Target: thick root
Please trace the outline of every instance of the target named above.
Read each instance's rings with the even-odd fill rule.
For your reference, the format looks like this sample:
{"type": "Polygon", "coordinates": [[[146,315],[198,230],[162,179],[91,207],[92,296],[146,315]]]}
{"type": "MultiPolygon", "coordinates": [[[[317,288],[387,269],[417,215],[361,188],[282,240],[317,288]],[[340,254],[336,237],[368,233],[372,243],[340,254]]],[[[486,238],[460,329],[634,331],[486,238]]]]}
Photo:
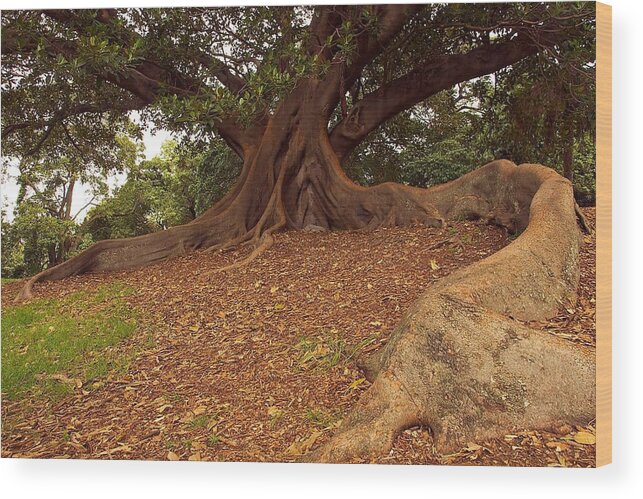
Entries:
{"type": "Polygon", "coordinates": [[[175,256],[183,255],[201,248],[208,247],[230,238],[227,234],[233,233],[234,227],[229,226],[219,227],[213,230],[212,224],[204,222],[179,226],[163,231],[127,239],[99,241],[81,253],[57,266],[47,269],[31,278],[23,287],[15,300],[19,302],[33,298],[33,286],[39,282],[49,280],[59,280],[71,276],[91,272],[117,271],[130,270],[158,263],[175,256]]]}
{"type": "Polygon", "coordinates": [[[452,183],[433,189],[433,202],[447,218],[468,217],[486,219],[524,233],[511,244],[499,252],[436,283],[411,308],[384,349],[360,362],[373,385],[363,396],[330,441],[303,459],[308,461],[327,462],[373,461],[389,452],[396,434],[409,425],[422,424],[431,428],[437,453],[449,453],[475,441],[501,436],[515,429],[550,428],[553,422],[588,423],[595,415],[595,363],[592,351],[540,331],[531,330],[517,320],[533,320],[551,317],[562,306],[575,301],[578,277],[580,235],[576,223],[576,211],[570,183],[548,168],[537,165],[516,166],[508,162],[494,162],[452,183]]]}
{"type": "Polygon", "coordinates": [[[398,433],[417,424],[420,416],[416,407],[402,383],[390,372],[378,378],[376,382],[360,400],[361,410],[352,412],[348,419],[344,421],[340,430],[334,437],[331,445],[322,446],[315,451],[299,459],[303,462],[354,462],[367,461],[374,457],[386,454],[391,447],[398,433]]]}
{"type": "Polygon", "coordinates": [[[250,239],[247,242],[256,246],[249,255],[244,258],[229,265],[211,271],[211,274],[227,271],[244,267],[251,263],[267,250],[274,244],[274,238],[273,233],[281,229],[284,225],[283,223],[270,228],[257,238],[250,239]]]}

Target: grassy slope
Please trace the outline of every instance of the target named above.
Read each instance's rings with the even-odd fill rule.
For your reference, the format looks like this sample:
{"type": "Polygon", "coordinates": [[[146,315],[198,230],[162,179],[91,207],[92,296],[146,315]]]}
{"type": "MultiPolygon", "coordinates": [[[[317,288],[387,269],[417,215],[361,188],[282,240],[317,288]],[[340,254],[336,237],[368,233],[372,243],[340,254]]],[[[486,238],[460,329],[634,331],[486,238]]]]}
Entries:
{"type": "Polygon", "coordinates": [[[124,297],[133,291],[129,288],[117,283],[101,287],[95,291],[74,293],[58,300],[46,299],[35,300],[30,303],[5,309],[2,315],[2,394],[13,401],[30,393],[56,399],[72,392],[75,386],[86,383],[106,374],[110,369],[118,367],[127,361],[113,347],[131,335],[137,327],[137,319],[135,311],[125,303],[124,297]]]}

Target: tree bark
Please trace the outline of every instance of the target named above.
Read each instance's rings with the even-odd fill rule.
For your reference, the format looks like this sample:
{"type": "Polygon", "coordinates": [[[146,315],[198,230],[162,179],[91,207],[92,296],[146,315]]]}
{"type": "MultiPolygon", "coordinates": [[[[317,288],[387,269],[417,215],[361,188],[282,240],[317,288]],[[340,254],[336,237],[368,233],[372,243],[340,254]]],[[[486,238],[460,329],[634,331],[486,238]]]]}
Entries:
{"type": "Polygon", "coordinates": [[[516,166],[506,161],[496,161],[443,186],[432,189],[437,207],[448,218],[464,216],[493,217],[496,222],[522,232],[521,236],[503,250],[436,283],[412,306],[383,350],[360,362],[372,384],[329,442],[303,459],[304,461],[341,462],[370,461],[387,454],[397,433],[409,427],[423,424],[431,429],[437,453],[451,453],[471,442],[500,436],[517,429],[548,429],[560,422],[585,424],[595,417],[595,373],[594,352],[546,333],[526,327],[523,321],[550,318],[561,307],[575,302],[579,271],[579,234],[570,182],[551,170],[539,165],[516,166]]]}

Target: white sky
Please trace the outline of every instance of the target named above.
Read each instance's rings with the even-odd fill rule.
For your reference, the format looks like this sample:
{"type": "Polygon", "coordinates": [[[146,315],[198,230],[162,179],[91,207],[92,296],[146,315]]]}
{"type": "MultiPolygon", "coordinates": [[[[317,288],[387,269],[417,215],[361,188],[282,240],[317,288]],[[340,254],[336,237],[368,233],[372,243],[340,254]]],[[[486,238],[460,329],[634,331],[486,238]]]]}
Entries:
{"type": "MultiPolygon", "coordinates": [[[[0,192],[0,199],[6,210],[8,220],[13,220],[13,212],[18,193],[18,186],[16,182],[17,170],[17,166],[11,165],[8,169],[7,175],[3,177],[0,192]]],[[[171,138],[170,132],[163,130],[159,130],[154,135],[148,131],[145,131],[143,141],[145,148],[145,157],[149,159],[159,154],[161,146],[165,141],[171,138]]],[[[78,210],[88,203],[91,198],[91,194],[86,186],[81,184],[75,191],[72,206],[72,214],[76,214],[78,210]]],[[[125,179],[125,175],[114,175],[110,180],[110,186],[115,187],[122,184],[125,179]]],[[[77,221],[81,222],[89,207],[77,216],[77,221]]]]}

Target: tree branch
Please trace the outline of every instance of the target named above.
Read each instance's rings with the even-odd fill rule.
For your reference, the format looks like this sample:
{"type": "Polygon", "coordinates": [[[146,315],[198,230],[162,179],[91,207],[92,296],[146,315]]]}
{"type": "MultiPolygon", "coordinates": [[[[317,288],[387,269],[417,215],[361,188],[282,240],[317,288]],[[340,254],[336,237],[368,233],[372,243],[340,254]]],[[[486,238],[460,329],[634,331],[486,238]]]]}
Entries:
{"type": "MultiPolygon", "coordinates": [[[[176,70],[166,68],[154,61],[145,60],[135,66],[124,68],[117,74],[98,71],[93,71],[97,76],[133,94],[147,104],[152,104],[160,94],[172,94],[182,97],[195,96],[202,87],[203,83],[180,74],[176,70]]],[[[216,68],[215,77],[224,85],[235,93],[239,93],[245,85],[245,81],[231,72],[224,64],[202,52],[199,57],[199,63],[216,68]]],[[[238,153],[243,150],[248,142],[249,138],[245,136],[242,129],[232,118],[219,120],[215,124],[219,132],[229,145],[238,153]]],[[[82,33],[87,28],[71,11],[45,10],[44,14],[82,33]]],[[[98,18],[101,23],[107,24],[113,21],[115,13],[111,11],[99,11],[98,18]]],[[[125,43],[137,37],[136,33],[124,32],[121,27],[121,32],[116,42],[125,43]]],[[[51,46],[67,57],[73,55],[73,50],[66,43],[64,47],[55,43],[51,46]]]]}
{"type": "MultiPolygon", "coordinates": [[[[10,124],[3,127],[1,137],[5,139],[18,130],[29,128],[33,129],[48,128],[72,116],[87,113],[103,113],[111,111],[125,112],[142,109],[148,104],[135,96],[130,99],[125,99],[119,102],[113,102],[85,103],[59,110],[50,119],[41,121],[32,121],[10,124]]],[[[31,153],[36,153],[37,149],[31,153]]]]}
{"type": "Polygon", "coordinates": [[[389,5],[377,5],[373,7],[374,13],[378,18],[377,31],[366,29],[356,37],[356,55],[349,64],[342,60],[335,61],[324,82],[326,89],[322,98],[322,104],[326,107],[328,117],[332,112],[341,98],[340,88],[349,90],[362,73],[365,67],[369,64],[387,47],[408,21],[412,17],[425,7],[419,4],[409,5],[393,4],[389,5]]]}
{"type": "Polygon", "coordinates": [[[96,200],[96,195],[93,195],[89,202],[82,206],[70,220],[75,221],[79,214],[82,212],[87,208],[92,205],[95,205],[94,201],[96,200]]]}
{"type": "Polygon", "coordinates": [[[308,41],[307,48],[308,54],[312,56],[317,55],[321,56],[322,60],[331,60],[333,52],[331,48],[326,46],[326,41],[328,37],[332,36],[341,25],[346,6],[342,6],[322,5],[315,8],[315,12],[309,27],[311,35],[308,41]]]}
{"type": "Polygon", "coordinates": [[[394,116],[433,95],[458,83],[491,73],[515,63],[526,57],[536,54],[544,46],[553,45],[554,39],[541,37],[537,43],[530,37],[520,35],[513,40],[489,45],[474,49],[467,53],[442,56],[429,61],[367,95],[357,102],[348,115],[335,126],[330,135],[331,143],[340,160],[348,155],[369,133],[394,116]]]}

